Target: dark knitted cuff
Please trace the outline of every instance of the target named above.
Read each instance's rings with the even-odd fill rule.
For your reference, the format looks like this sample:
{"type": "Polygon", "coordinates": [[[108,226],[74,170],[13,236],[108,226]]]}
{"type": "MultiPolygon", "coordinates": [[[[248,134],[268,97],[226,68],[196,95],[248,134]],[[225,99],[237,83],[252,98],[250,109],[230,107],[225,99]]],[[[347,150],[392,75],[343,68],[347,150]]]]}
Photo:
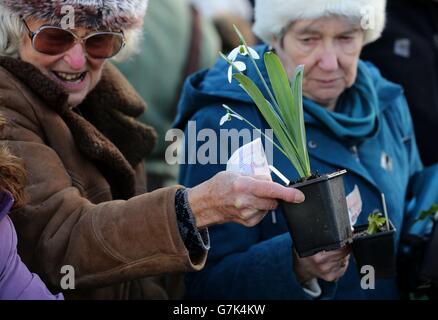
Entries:
{"type": "Polygon", "coordinates": [[[195,220],[188,201],[188,193],[185,188],[177,190],[175,198],[175,204],[177,220],[178,225],[180,233],[185,245],[189,252],[190,256],[195,256],[201,254],[205,251],[210,249],[210,241],[209,237],[208,230],[206,229],[199,231],[196,226],[195,220]]]}

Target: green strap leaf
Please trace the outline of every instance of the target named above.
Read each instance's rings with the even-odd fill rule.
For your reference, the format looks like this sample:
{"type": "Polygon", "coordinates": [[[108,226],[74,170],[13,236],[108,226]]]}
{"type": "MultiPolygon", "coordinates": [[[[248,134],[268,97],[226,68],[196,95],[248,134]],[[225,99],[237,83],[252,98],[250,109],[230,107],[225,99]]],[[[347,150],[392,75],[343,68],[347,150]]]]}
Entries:
{"type": "Polygon", "coordinates": [[[304,176],[304,171],[300,161],[296,152],[297,148],[292,140],[290,139],[285,131],[286,129],[282,126],[278,116],[273,110],[271,105],[265,98],[259,89],[249,77],[239,74],[234,74],[234,78],[239,82],[242,87],[253,100],[266,121],[273,130],[283,148],[287,154],[288,159],[290,160],[300,176],[304,176]]]}
{"type": "Polygon", "coordinates": [[[301,65],[296,68],[294,80],[294,95],[295,107],[297,112],[299,131],[297,139],[299,139],[298,143],[302,155],[304,170],[306,177],[311,176],[311,170],[309,157],[308,153],[307,146],[306,130],[304,122],[304,115],[302,93],[302,81],[304,73],[304,67],[305,66],[301,65]]]}
{"type": "Polygon", "coordinates": [[[297,157],[304,172],[306,177],[311,175],[310,163],[308,154],[302,102],[302,79],[304,70],[304,66],[299,66],[296,71],[294,79],[294,93],[289,82],[287,74],[278,56],[272,52],[268,52],[264,56],[265,63],[269,77],[279,109],[280,114],[285,123],[286,132],[292,141],[297,153],[297,157]]]}
{"type": "Polygon", "coordinates": [[[287,126],[297,123],[296,113],[294,111],[294,101],[292,91],[289,85],[289,80],[280,60],[277,55],[271,52],[267,52],[264,56],[264,59],[273,91],[280,110],[281,115],[285,120],[287,126]]]}

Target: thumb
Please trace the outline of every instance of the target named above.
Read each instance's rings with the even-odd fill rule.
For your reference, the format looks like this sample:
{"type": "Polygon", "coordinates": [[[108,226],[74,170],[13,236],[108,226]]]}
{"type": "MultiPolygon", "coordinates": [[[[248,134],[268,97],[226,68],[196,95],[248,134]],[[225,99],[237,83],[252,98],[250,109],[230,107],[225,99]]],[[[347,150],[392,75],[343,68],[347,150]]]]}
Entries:
{"type": "Polygon", "coordinates": [[[301,203],[305,201],[305,195],[299,190],[295,188],[287,187],[282,187],[285,189],[284,196],[279,199],[281,199],[287,202],[294,203],[301,203]]]}
{"type": "Polygon", "coordinates": [[[260,181],[254,180],[254,182],[251,187],[252,187],[252,192],[255,196],[263,198],[267,198],[283,200],[287,202],[294,203],[300,203],[304,201],[305,197],[303,193],[299,190],[294,188],[289,187],[285,187],[277,183],[273,182],[260,181]]]}

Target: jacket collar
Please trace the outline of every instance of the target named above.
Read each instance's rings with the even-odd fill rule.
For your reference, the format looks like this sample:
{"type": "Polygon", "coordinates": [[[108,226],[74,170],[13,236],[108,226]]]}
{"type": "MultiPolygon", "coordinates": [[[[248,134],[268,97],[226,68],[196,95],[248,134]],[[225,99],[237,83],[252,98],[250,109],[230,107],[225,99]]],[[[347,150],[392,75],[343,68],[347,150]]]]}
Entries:
{"type": "Polygon", "coordinates": [[[127,199],[135,194],[135,175],[133,167],[140,163],[152,150],[155,144],[156,134],[152,128],[144,125],[134,119],[145,111],[145,104],[128,82],[115,67],[107,63],[102,73],[102,79],[82,104],[73,111],[67,104],[68,96],[60,86],[43,74],[34,66],[20,60],[7,57],[0,57],[0,65],[16,77],[35,94],[40,98],[42,102],[61,116],[68,126],[74,136],[78,149],[86,156],[97,163],[113,188],[113,197],[127,199]]]}

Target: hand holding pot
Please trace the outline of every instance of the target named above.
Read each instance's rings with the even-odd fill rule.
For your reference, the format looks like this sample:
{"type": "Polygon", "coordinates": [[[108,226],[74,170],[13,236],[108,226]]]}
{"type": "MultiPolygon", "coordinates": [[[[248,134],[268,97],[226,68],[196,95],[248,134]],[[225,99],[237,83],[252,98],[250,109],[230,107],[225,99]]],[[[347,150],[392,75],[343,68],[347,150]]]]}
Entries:
{"type": "Polygon", "coordinates": [[[294,270],[298,280],[300,283],[304,283],[313,278],[318,278],[329,282],[336,281],[344,275],[348,267],[349,259],[349,247],[344,247],[337,250],[325,252],[321,252],[310,257],[300,258],[294,249],[294,270]]]}
{"type": "Polygon", "coordinates": [[[268,211],[276,208],[278,204],[277,199],[295,203],[300,203],[304,201],[304,194],[299,190],[285,187],[271,181],[270,176],[256,177],[245,176],[237,173],[229,172],[221,172],[209,180],[199,185],[188,190],[188,200],[195,218],[197,227],[202,228],[215,224],[219,224],[229,222],[235,222],[249,227],[254,226],[262,220],[268,211]]]}

